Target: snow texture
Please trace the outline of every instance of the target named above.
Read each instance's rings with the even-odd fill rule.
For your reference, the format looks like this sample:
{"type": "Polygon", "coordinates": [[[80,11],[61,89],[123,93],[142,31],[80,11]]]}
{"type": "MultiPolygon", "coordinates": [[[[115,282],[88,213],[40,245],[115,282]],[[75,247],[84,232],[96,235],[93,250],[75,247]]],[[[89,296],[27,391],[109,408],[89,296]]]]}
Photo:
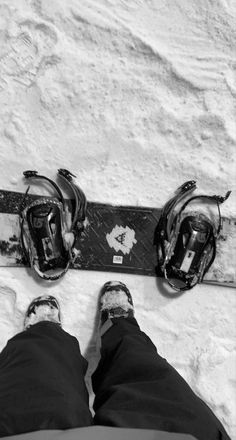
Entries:
{"type": "MultiPolygon", "coordinates": [[[[81,2],[74,0],[0,0],[0,188],[24,191],[26,187],[21,174],[25,169],[35,169],[54,179],[58,168],[67,168],[77,175],[79,184],[89,200],[110,203],[161,207],[179,185],[189,179],[197,180],[199,193],[225,194],[228,189],[234,190],[222,209],[223,215],[236,216],[235,200],[236,126],[235,118],[236,102],[236,4],[234,0],[158,0],[85,0],[81,2]]],[[[236,329],[235,320],[236,298],[234,289],[202,285],[176,298],[166,295],[161,282],[155,278],[120,274],[120,280],[128,285],[133,297],[136,316],[141,327],[151,338],[160,352],[183,376],[198,395],[203,398],[221,420],[232,438],[236,440],[236,329]]],[[[117,274],[100,272],[71,271],[59,282],[49,284],[40,280],[24,269],[0,268],[0,348],[4,347],[8,339],[22,329],[25,312],[31,300],[42,294],[54,295],[60,301],[63,327],[78,338],[83,355],[90,361],[86,379],[92,399],[90,376],[98,360],[96,351],[97,304],[100,289],[105,281],[117,279],[117,274]]],[[[32,185],[31,192],[49,194],[44,185],[40,188],[32,185]]],[[[235,264],[235,253],[231,254],[231,265],[235,264]]]]}

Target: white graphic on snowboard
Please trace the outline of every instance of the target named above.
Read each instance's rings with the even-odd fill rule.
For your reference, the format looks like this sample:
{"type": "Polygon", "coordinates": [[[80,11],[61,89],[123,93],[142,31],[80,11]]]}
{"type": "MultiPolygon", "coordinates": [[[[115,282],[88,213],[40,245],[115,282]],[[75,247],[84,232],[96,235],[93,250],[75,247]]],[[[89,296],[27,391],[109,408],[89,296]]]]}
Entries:
{"type": "Polygon", "coordinates": [[[110,247],[115,249],[116,252],[121,251],[125,254],[129,254],[133,246],[133,245],[137,243],[137,241],[135,238],[135,231],[129,228],[128,226],[124,227],[116,225],[110,234],[106,234],[106,238],[108,243],[110,247]]]}

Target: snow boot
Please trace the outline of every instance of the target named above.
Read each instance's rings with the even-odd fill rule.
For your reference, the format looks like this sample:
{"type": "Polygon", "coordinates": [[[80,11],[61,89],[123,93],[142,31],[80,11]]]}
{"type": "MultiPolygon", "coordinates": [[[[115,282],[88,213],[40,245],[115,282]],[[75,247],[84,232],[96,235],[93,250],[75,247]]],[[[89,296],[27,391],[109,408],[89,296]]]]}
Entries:
{"type": "Polygon", "coordinates": [[[24,323],[24,330],[26,330],[33,325],[37,324],[38,322],[45,321],[50,321],[61,326],[60,307],[58,302],[56,298],[52,296],[48,295],[42,295],[42,296],[35,298],[30,304],[27,310],[24,323]]]}
{"type": "Polygon", "coordinates": [[[103,286],[101,290],[100,303],[100,314],[96,345],[97,352],[101,351],[101,347],[102,343],[101,339],[104,334],[111,328],[113,324],[112,319],[117,318],[123,318],[134,317],[134,307],[132,297],[129,290],[125,284],[119,281],[107,281],[103,286]]]}
{"type": "Polygon", "coordinates": [[[134,307],[132,298],[129,290],[125,284],[119,281],[110,281],[105,283],[103,287],[101,292],[100,303],[100,309],[101,317],[100,315],[101,327],[108,319],[124,317],[125,318],[130,317],[134,317],[134,307]]]}

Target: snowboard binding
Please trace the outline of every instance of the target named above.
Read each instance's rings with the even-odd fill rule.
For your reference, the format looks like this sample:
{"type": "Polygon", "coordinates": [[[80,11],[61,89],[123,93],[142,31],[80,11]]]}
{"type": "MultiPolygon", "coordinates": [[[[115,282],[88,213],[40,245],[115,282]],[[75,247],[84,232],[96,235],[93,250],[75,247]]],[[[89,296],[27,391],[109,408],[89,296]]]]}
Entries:
{"type": "Polygon", "coordinates": [[[160,218],[156,228],[154,242],[157,252],[157,274],[164,276],[170,286],[177,291],[183,291],[191,289],[198,283],[202,282],[204,276],[214,261],[216,254],[216,244],[221,228],[221,221],[220,204],[224,202],[229,196],[232,191],[228,191],[224,197],[216,195],[211,196],[205,195],[199,195],[188,198],[177,211],[175,208],[192,192],[196,189],[196,181],[187,181],[178,188],[176,195],[167,202],[162,210],[160,218]],[[190,202],[197,199],[207,202],[217,203],[219,219],[218,227],[215,226],[214,222],[204,214],[200,212],[191,212],[187,213],[186,209],[190,202]]]}
{"type": "Polygon", "coordinates": [[[87,205],[86,198],[82,190],[74,183],[73,179],[74,175],[67,170],[63,169],[58,169],[58,175],[69,187],[73,191],[74,199],[74,208],[70,219],[69,211],[59,186],[55,182],[48,178],[33,171],[28,170],[23,173],[26,179],[41,179],[45,180],[56,190],[57,198],[49,198],[45,197],[37,199],[27,205],[27,196],[30,187],[28,187],[20,208],[20,216],[21,244],[24,256],[27,262],[36,272],[42,279],[53,281],[62,277],[67,271],[70,265],[74,260],[76,255],[73,251],[73,247],[76,239],[83,231],[87,205]]]}

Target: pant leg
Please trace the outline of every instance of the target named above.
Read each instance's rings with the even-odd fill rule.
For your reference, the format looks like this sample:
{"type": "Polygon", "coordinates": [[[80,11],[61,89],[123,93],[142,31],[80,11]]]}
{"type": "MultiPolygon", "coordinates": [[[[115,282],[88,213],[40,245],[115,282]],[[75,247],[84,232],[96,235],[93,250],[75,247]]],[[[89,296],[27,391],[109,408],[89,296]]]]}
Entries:
{"type": "Polygon", "coordinates": [[[147,335],[141,331],[135,318],[112,319],[113,326],[102,336],[101,359],[92,378],[93,389],[96,397],[94,403],[95,417],[94,424],[132,428],[156,429],[156,430],[190,434],[201,440],[229,439],[222,425],[210,409],[201,399],[197,397],[185,381],[171,365],[165,359],[158,355],[156,348],[147,335]]]}
{"type": "Polygon", "coordinates": [[[78,342],[75,337],[71,336],[55,323],[47,322],[40,322],[12,338],[0,354],[0,436],[3,436],[44,429],[61,429],[92,425],[92,418],[88,404],[88,393],[83,379],[87,369],[87,362],[81,355],[78,342]]]}

